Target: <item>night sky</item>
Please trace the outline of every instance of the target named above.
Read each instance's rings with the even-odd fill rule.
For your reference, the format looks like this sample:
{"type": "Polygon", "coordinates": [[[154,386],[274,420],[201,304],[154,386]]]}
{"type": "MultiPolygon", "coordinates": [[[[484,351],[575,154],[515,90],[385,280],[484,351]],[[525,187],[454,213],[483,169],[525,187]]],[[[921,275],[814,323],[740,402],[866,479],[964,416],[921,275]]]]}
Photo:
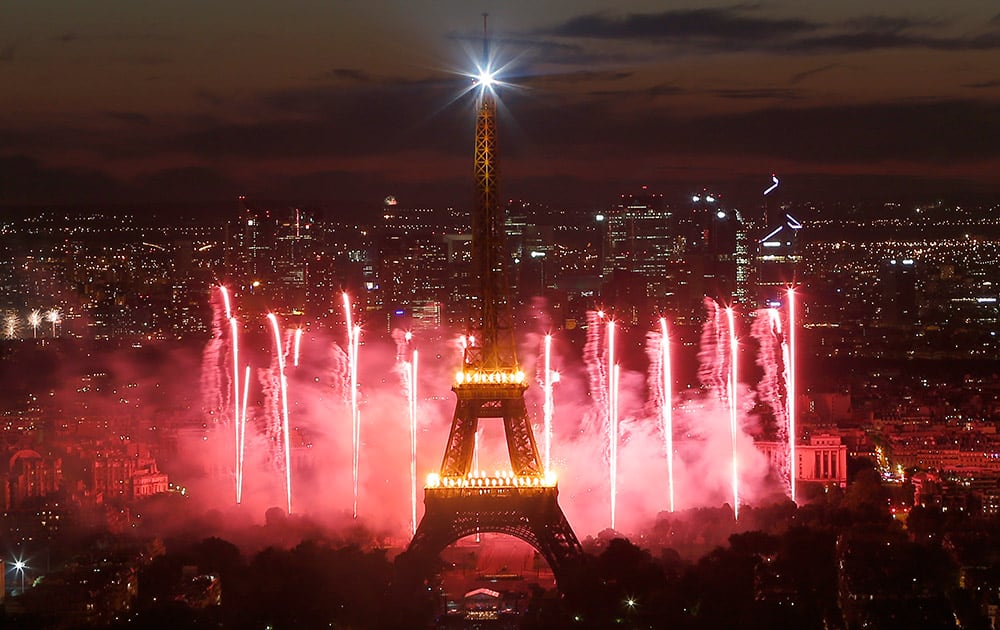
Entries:
{"type": "Polygon", "coordinates": [[[482,11],[489,11],[493,51],[503,70],[501,147],[504,196],[599,208],[642,183],[675,194],[706,185],[736,195],[758,195],[775,170],[792,199],[936,195],[1000,197],[1000,4],[993,0],[883,2],[786,0],[757,3],[550,1],[469,2],[465,0],[290,1],[111,1],[48,0],[4,3],[0,16],[0,205],[152,201],[169,202],[228,200],[241,193],[257,199],[315,200],[343,207],[373,207],[390,192],[405,204],[468,205],[471,198],[472,112],[468,77],[482,48],[482,11]]]}

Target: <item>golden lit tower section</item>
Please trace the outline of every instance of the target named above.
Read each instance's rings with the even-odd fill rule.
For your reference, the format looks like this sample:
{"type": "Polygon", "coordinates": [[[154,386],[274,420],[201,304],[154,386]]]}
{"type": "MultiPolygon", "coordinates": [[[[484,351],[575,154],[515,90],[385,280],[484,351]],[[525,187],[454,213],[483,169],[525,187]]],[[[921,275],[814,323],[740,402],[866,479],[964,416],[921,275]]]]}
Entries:
{"type": "Polygon", "coordinates": [[[471,302],[468,335],[470,340],[465,355],[466,367],[492,371],[505,370],[516,371],[517,366],[510,309],[506,264],[505,217],[500,205],[498,164],[497,105],[493,72],[489,64],[488,48],[484,44],[484,65],[477,76],[474,163],[475,196],[472,217],[473,298],[471,302]]]}

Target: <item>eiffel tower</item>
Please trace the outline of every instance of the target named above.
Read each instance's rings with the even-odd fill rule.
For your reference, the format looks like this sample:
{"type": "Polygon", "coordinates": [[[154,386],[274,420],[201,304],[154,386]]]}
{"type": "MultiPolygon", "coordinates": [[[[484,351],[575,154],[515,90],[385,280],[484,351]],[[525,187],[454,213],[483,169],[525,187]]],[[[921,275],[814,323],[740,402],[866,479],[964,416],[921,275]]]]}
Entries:
{"type": "Polygon", "coordinates": [[[567,571],[582,555],[582,547],[557,502],[558,490],[554,475],[542,467],[525,402],[526,376],[518,367],[506,271],[505,216],[499,203],[496,98],[488,63],[488,49],[484,42],[484,69],[480,75],[476,98],[476,125],[474,159],[475,203],[472,218],[472,272],[473,288],[463,362],[452,388],[458,398],[440,471],[429,476],[424,496],[425,512],[405,555],[413,562],[429,565],[445,547],[464,537],[480,533],[501,533],[521,539],[541,553],[553,571],[557,583],[564,583],[567,571]],[[510,472],[490,478],[472,470],[478,425],[481,419],[500,419],[503,423],[511,465],[510,472]]]}

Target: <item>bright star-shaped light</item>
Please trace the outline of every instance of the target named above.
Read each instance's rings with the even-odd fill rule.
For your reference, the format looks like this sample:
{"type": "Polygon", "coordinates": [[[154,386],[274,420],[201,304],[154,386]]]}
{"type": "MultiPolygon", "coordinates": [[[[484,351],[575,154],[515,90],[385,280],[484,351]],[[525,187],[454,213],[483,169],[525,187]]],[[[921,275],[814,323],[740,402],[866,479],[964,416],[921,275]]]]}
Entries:
{"type": "Polygon", "coordinates": [[[485,88],[491,88],[495,80],[493,72],[487,69],[479,70],[479,73],[476,78],[479,85],[485,88]]]}

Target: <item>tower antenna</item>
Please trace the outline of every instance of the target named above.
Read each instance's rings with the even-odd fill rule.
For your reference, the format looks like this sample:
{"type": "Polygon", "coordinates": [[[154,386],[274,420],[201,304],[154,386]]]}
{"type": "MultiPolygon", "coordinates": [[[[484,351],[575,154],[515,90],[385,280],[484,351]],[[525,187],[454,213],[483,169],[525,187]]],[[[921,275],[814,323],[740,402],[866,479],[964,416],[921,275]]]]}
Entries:
{"type": "Polygon", "coordinates": [[[483,46],[483,58],[484,68],[489,68],[489,42],[487,24],[488,13],[485,12],[482,14],[483,18],[483,31],[484,35],[483,46]]]}

